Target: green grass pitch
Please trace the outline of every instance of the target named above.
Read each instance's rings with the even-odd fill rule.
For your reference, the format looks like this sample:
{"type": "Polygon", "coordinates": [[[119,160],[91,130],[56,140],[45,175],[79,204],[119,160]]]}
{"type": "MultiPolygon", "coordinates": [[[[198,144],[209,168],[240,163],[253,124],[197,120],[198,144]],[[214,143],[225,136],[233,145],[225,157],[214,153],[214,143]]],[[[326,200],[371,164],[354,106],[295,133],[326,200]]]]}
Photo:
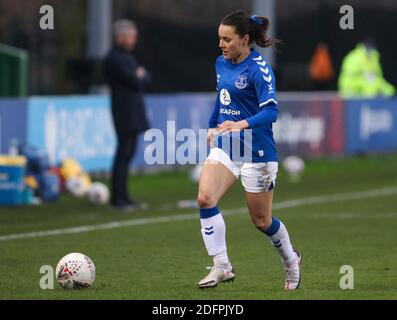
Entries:
{"type": "MultiPolygon", "coordinates": [[[[397,299],[397,155],[387,155],[344,159],[308,161],[305,175],[299,184],[290,183],[285,173],[280,169],[275,196],[276,208],[289,200],[324,196],[321,201],[281,207],[274,210],[274,215],[283,221],[288,229],[294,246],[303,253],[301,290],[284,293],[281,263],[274,249],[264,235],[254,228],[246,211],[225,216],[229,255],[237,273],[235,283],[221,284],[216,289],[200,290],[195,285],[207,272],[206,267],[211,265],[201,238],[197,209],[177,209],[176,202],[182,199],[195,199],[198,185],[190,181],[187,170],[149,175],[133,175],[130,180],[130,187],[136,197],[151,206],[147,211],[124,214],[115,213],[104,207],[92,206],[87,200],[63,196],[58,203],[36,207],[16,208],[0,208],[0,236],[38,231],[104,224],[110,222],[197,214],[195,218],[159,222],[148,220],[149,223],[91,232],[0,241],[0,299],[251,299],[397,299]],[[55,266],[61,257],[70,252],[82,252],[91,257],[96,264],[97,278],[92,288],[73,291],[64,290],[56,284],[54,290],[41,290],[39,284],[41,276],[39,270],[42,265],[55,266]],[[342,290],[339,285],[341,265],[351,265],[354,269],[354,290],[342,290]],[[338,198],[334,201],[327,201],[327,197],[337,194],[352,194],[358,195],[338,198]],[[394,191],[381,195],[376,192],[386,188],[394,191]],[[374,196],[359,193],[368,190],[375,191],[374,196]]],[[[227,213],[245,206],[242,186],[239,181],[221,201],[220,208],[227,213]]]]}

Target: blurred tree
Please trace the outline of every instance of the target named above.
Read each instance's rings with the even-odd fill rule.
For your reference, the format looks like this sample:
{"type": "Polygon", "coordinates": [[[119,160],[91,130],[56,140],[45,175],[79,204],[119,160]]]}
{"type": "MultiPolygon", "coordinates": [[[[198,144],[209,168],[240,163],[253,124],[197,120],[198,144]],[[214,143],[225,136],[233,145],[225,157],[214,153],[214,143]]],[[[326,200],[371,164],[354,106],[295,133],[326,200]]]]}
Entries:
{"type": "Polygon", "coordinates": [[[85,8],[84,1],[78,0],[59,1],[55,0],[0,0],[0,42],[22,48],[28,51],[30,56],[30,94],[54,94],[68,92],[74,90],[74,85],[64,77],[64,72],[65,62],[68,56],[83,53],[85,27],[85,8]],[[40,29],[39,22],[41,17],[39,10],[42,5],[49,5],[53,6],[55,13],[55,30],[44,30],[40,29]]]}

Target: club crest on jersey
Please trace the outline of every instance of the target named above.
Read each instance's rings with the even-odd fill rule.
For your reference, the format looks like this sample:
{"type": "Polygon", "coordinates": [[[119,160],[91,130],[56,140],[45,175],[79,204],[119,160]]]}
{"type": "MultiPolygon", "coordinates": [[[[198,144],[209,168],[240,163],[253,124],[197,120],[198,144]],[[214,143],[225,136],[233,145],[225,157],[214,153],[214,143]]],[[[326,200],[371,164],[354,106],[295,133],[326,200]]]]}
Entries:
{"type": "Polygon", "coordinates": [[[239,90],[245,89],[248,85],[248,79],[246,74],[243,74],[239,75],[235,83],[236,88],[241,89],[239,90]]]}

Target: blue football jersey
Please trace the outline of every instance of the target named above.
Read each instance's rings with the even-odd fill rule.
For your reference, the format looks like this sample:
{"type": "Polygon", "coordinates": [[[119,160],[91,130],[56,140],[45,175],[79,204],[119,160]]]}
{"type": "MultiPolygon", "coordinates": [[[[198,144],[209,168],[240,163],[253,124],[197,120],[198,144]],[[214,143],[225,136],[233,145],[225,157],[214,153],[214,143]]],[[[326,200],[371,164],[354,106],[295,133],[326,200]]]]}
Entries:
{"type": "MultiPolygon", "coordinates": [[[[258,51],[252,50],[251,54],[242,62],[235,64],[221,56],[216,61],[217,87],[218,92],[215,107],[209,122],[209,127],[213,129],[225,121],[238,121],[245,120],[257,114],[267,107],[277,108],[276,86],[275,77],[272,69],[258,51]]],[[[254,128],[250,128],[252,135],[252,140],[247,138],[247,134],[244,130],[237,134],[240,141],[240,152],[241,156],[245,139],[245,146],[248,146],[252,162],[259,162],[278,161],[276,146],[273,136],[272,123],[261,124],[254,128]]],[[[225,144],[219,135],[216,140],[217,146],[225,150],[225,144]]],[[[233,161],[235,156],[229,147],[227,150],[233,161]]],[[[232,133],[228,135],[236,137],[236,133],[232,133]]]]}

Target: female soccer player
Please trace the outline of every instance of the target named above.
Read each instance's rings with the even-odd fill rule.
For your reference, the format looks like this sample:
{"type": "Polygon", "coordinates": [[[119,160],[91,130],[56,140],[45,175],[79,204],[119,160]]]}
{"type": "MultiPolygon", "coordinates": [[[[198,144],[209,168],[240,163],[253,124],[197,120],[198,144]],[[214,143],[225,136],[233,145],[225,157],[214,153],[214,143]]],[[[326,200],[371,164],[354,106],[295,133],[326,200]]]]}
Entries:
{"type": "Polygon", "coordinates": [[[209,121],[208,140],[211,150],[200,177],[198,199],[200,210],[201,232],[208,254],[213,258],[214,264],[209,274],[198,283],[199,288],[215,287],[220,283],[234,280],[236,273],[228,259],[225,235],[226,231],[224,220],[217,204],[226,191],[237,181],[240,175],[246,194],[246,199],[251,219],[255,226],[269,238],[280,255],[285,271],[285,290],[293,290],[299,288],[301,277],[300,272],[301,254],[293,249],[287,230],[283,223],[272,215],[272,203],[278,165],[278,159],[271,125],[276,121],[278,113],[275,78],[272,70],[260,53],[252,48],[254,43],[261,47],[269,47],[277,40],[266,38],[270,20],[264,17],[254,15],[250,17],[243,11],[234,11],[226,16],[222,21],[219,28],[219,44],[222,54],[216,61],[217,85],[218,93],[215,108],[209,121]],[[246,154],[240,159],[241,149],[236,153],[233,144],[227,148],[223,138],[226,134],[233,140],[236,135],[242,147],[249,145],[249,162],[246,154]],[[247,138],[251,129],[251,142],[247,143],[247,138]]]}

